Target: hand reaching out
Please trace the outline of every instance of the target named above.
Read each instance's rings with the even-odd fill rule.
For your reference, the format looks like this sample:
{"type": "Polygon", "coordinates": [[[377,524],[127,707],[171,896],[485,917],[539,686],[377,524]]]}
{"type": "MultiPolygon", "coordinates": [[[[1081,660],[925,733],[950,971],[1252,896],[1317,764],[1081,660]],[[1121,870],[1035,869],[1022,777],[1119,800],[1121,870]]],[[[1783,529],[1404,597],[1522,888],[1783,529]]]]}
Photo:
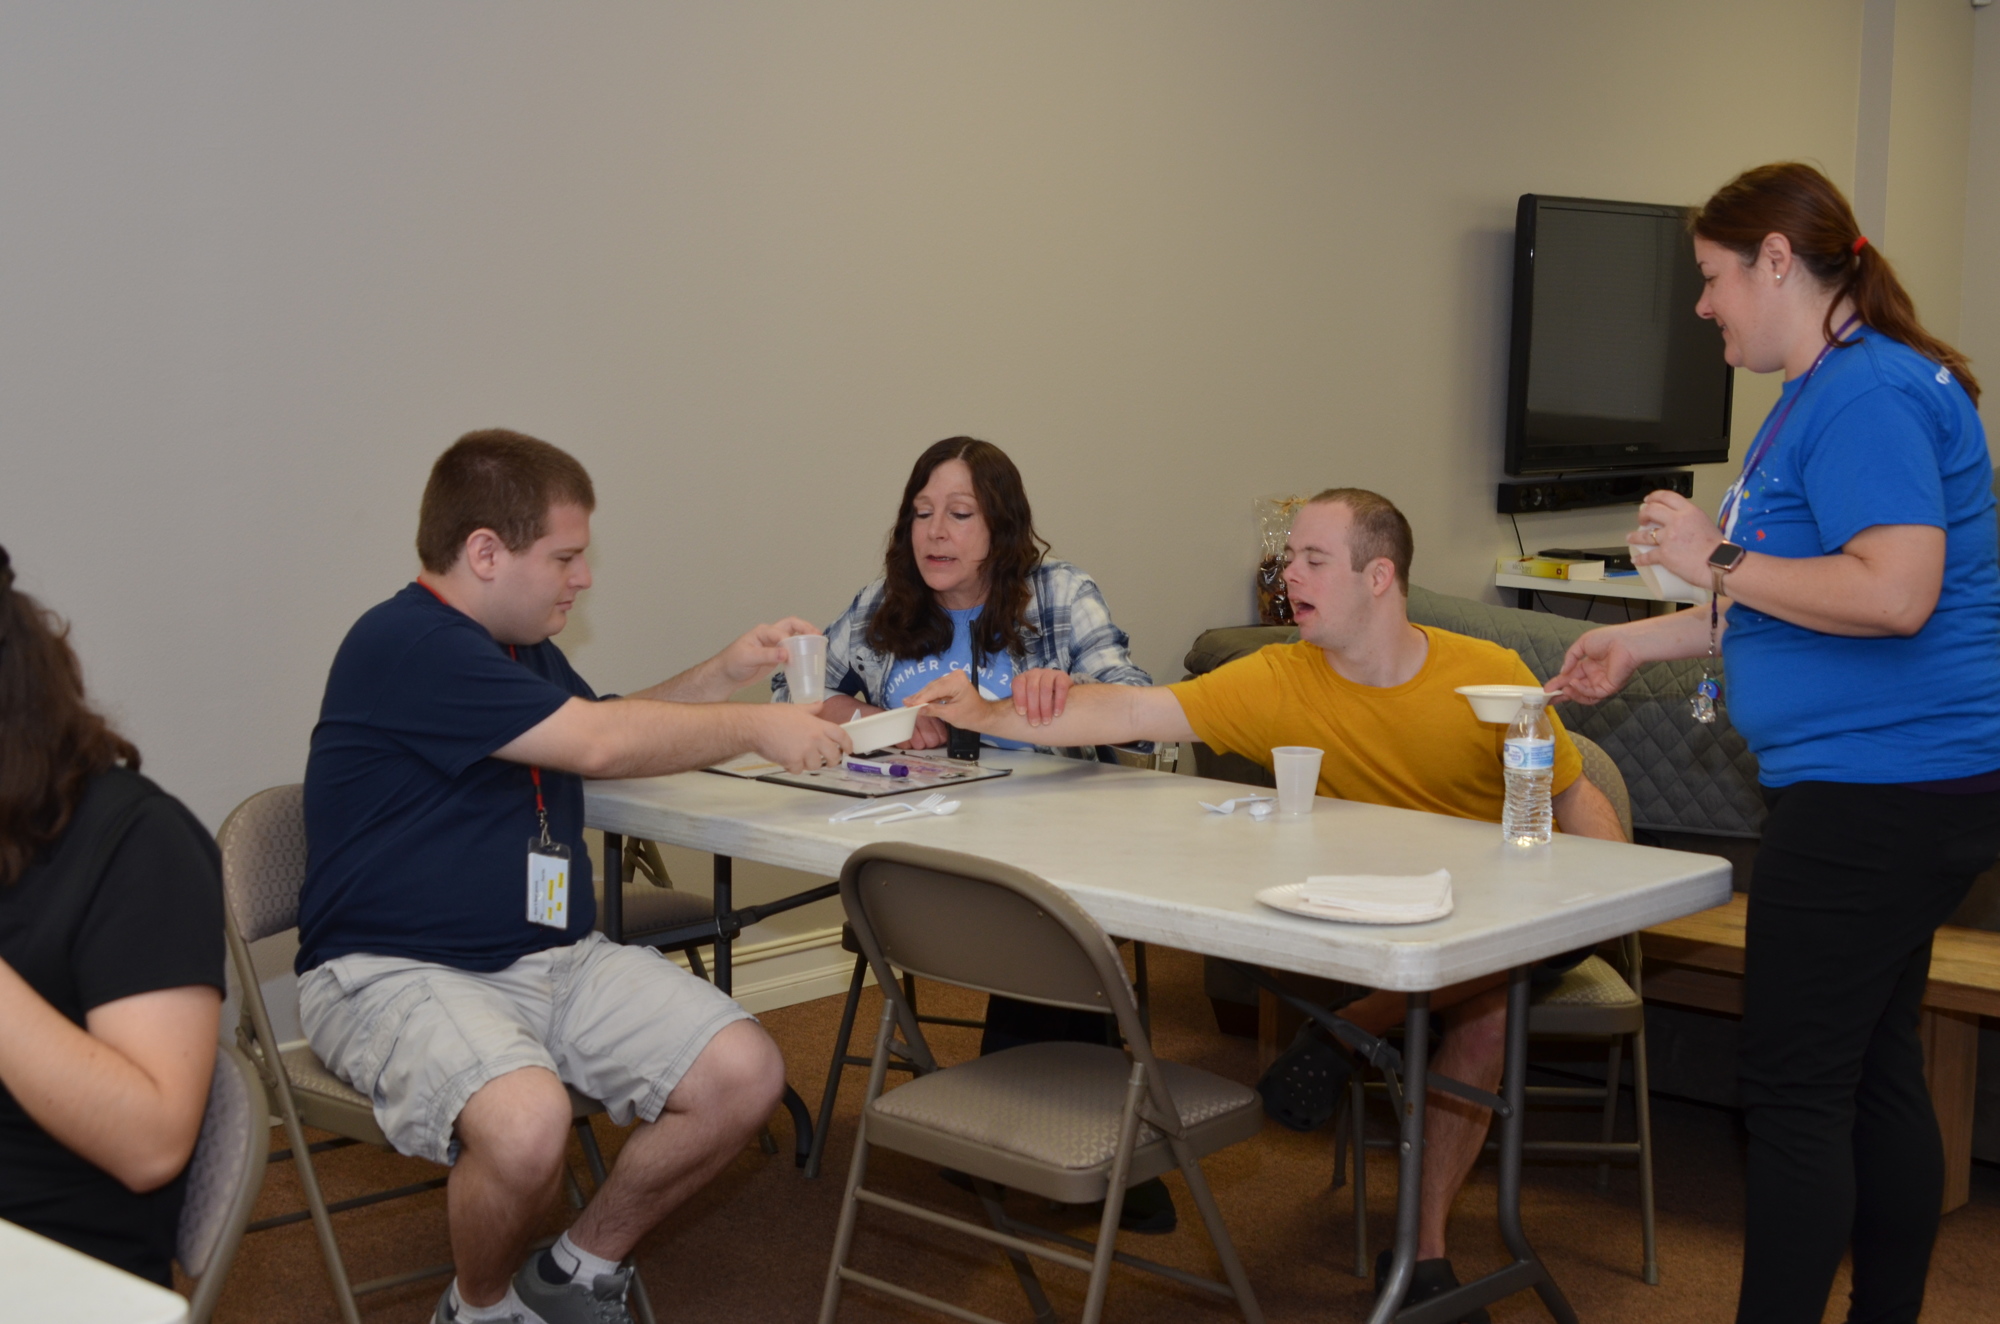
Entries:
{"type": "Polygon", "coordinates": [[[1068,693],[1075,681],[1066,671],[1038,667],[1018,673],[1013,682],[1011,697],[1014,711],[1026,719],[1030,726],[1043,727],[1062,715],[1068,693]]]}
{"type": "Polygon", "coordinates": [[[1563,690],[1566,698],[1591,706],[1618,693],[1628,682],[1640,662],[1615,630],[1607,628],[1589,631],[1576,640],[1566,653],[1561,671],[1546,684],[1547,690],[1563,690]]]}
{"type": "Polygon", "coordinates": [[[782,644],[785,639],[797,635],[814,635],[820,633],[817,627],[797,617],[788,617],[774,623],[757,625],[727,646],[717,657],[728,680],[738,686],[751,682],[783,665],[786,657],[782,644]]]}

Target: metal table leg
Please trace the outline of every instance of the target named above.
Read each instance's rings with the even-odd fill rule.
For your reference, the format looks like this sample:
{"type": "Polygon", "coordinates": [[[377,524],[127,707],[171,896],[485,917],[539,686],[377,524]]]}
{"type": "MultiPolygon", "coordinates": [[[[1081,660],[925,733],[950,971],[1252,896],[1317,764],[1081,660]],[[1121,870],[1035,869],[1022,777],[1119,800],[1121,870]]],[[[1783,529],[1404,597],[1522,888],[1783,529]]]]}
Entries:
{"type": "MultiPolygon", "coordinates": [[[[1429,994],[1412,992],[1407,998],[1401,1101],[1398,1190],[1395,1245],[1389,1274],[1369,1319],[1371,1324],[1385,1324],[1395,1317],[1413,1276],[1420,1218],[1425,1114],[1428,1090],[1428,1066],[1429,994]]],[[[1359,1161],[1365,1163],[1365,1150],[1359,1161]]]]}

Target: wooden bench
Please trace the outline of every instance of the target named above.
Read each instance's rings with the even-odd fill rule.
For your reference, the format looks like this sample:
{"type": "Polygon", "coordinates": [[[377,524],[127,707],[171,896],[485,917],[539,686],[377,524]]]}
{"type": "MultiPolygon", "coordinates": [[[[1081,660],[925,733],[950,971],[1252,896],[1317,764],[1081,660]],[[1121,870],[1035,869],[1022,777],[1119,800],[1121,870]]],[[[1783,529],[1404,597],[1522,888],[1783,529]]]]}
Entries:
{"type": "MultiPolygon", "coordinates": [[[[1980,1016],[2000,1016],[2000,933],[1946,926],[1936,936],[1921,1021],[1927,1080],[1944,1137],[1946,1213],[1968,1202],[1980,1016]]],[[[1646,1001],[1741,1015],[1746,897],[1740,893],[1722,906],[1646,930],[1642,936],[1646,963],[1642,985],[1646,1001]]]]}

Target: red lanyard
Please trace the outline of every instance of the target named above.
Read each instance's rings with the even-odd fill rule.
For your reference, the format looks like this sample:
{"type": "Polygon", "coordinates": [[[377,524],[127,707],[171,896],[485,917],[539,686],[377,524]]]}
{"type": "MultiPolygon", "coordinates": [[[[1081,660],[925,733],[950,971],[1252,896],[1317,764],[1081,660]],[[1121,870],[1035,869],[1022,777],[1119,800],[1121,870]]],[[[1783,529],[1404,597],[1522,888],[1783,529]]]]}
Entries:
{"type": "MultiPolygon", "coordinates": [[[[541,841],[546,844],[550,841],[546,808],[542,788],[541,770],[538,765],[530,765],[529,769],[534,792],[535,805],[541,832],[541,841]]],[[[432,586],[420,580],[416,582],[442,604],[451,607],[450,603],[432,586]]],[[[507,650],[510,659],[518,661],[518,654],[515,646],[509,643],[507,650]]]]}

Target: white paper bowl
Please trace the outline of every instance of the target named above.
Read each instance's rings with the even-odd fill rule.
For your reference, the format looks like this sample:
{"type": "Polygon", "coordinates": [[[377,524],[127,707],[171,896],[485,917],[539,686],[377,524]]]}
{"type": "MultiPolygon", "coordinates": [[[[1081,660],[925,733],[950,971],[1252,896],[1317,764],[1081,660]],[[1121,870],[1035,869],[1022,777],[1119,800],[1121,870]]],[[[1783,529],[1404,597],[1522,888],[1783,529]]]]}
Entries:
{"type": "Polygon", "coordinates": [[[1542,693],[1540,687],[1519,685],[1489,684],[1456,687],[1455,692],[1465,697],[1471,705],[1477,719],[1482,722],[1500,724],[1511,723],[1518,713],[1525,696],[1542,693]]]}
{"type": "Polygon", "coordinates": [[[1663,601],[1705,604],[1712,596],[1710,591],[1691,584],[1664,566],[1649,564],[1634,564],[1639,576],[1648,589],[1663,601]]]}
{"type": "Polygon", "coordinates": [[[914,735],[917,719],[923,710],[920,706],[888,710],[849,721],[843,727],[851,736],[854,751],[859,753],[891,746],[908,740],[914,735]]]}

